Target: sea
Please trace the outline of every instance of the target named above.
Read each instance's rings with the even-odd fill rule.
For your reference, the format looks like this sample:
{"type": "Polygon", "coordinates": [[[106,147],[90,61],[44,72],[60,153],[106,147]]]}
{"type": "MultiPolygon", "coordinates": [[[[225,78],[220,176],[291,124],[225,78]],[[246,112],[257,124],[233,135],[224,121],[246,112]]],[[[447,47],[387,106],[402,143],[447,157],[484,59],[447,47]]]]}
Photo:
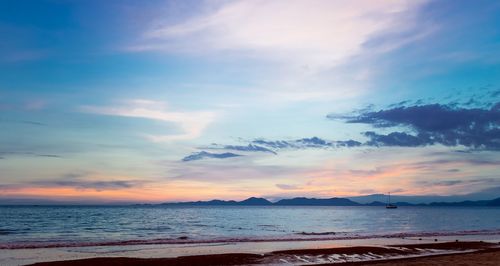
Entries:
{"type": "Polygon", "coordinates": [[[223,206],[183,207],[152,205],[134,205],[132,206],[0,206],[0,249],[7,250],[33,248],[142,245],[155,244],[184,244],[226,242],[248,242],[353,239],[451,235],[487,235],[500,233],[500,207],[400,207],[396,209],[362,206],[348,207],[248,206],[223,206]]]}

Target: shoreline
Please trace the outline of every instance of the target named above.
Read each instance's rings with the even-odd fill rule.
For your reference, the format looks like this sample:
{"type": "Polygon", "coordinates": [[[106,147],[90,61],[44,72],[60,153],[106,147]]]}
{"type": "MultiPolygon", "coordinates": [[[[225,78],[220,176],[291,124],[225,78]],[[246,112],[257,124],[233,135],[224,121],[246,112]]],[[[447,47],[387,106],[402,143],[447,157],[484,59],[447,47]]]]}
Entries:
{"type": "Polygon", "coordinates": [[[280,250],[262,254],[246,253],[235,253],[183,256],[167,258],[100,257],[76,260],[53,261],[28,264],[32,266],[43,266],[92,265],[96,266],[109,265],[133,266],[137,265],[152,266],[162,265],[166,266],[175,265],[340,265],[399,265],[410,265],[407,263],[417,263],[414,265],[441,265],[452,264],[453,259],[466,263],[464,256],[469,259],[472,264],[461,264],[465,265],[478,265],[483,262],[487,265],[495,265],[486,263],[492,260],[481,257],[500,258],[500,243],[492,243],[480,241],[468,242],[453,242],[374,246],[358,246],[317,249],[302,249],[280,250]]]}
{"type": "Polygon", "coordinates": [[[296,241],[262,241],[240,242],[193,243],[173,244],[147,244],[131,245],[97,246],[57,247],[13,249],[0,249],[0,265],[5,266],[30,265],[66,265],[67,261],[84,261],[88,264],[95,264],[90,260],[105,261],[104,265],[138,265],[132,262],[140,262],[140,265],[156,265],[156,261],[160,261],[160,265],[200,265],[200,263],[182,263],[201,257],[203,264],[212,259],[218,262],[212,265],[235,265],[242,262],[259,265],[251,261],[273,257],[278,259],[271,262],[258,262],[262,265],[289,265],[308,264],[313,265],[321,263],[343,262],[357,259],[368,261],[375,259],[386,259],[386,255],[393,259],[400,257],[408,258],[416,256],[423,256],[469,252],[485,249],[485,245],[496,246],[500,247],[500,233],[484,234],[448,235],[444,232],[436,234],[418,234],[411,237],[390,237],[331,240],[312,239],[296,241]],[[313,255],[321,257],[317,261],[307,262],[310,255],[286,254],[292,252],[304,253],[306,251],[311,253],[327,252],[332,254],[313,255]],[[334,255],[342,250],[350,256],[345,257],[334,255]],[[451,245],[449,249],[444,249],[444,245],[451,245]],[[406,252],[400,252],[396,250],[401,249],[406,252]]]}
{"type": "Polygon", "coordinates": [[[23,243],[0,244],[0,250],[34,249],[57,248],[103,247],[121,246],[160,245],[184,245],[223,244],[254,243],[277,242],[304,242],[327,241],[339,241],[362,240],[370,241],[372,239],[408,239],[417,238],[421,240],[425,238],[431,238],[433,239],[447,237],[465,238],[470,237],[498,235],[500,239],[500,229],[494,229],[492,230],[478,230],[445,232],[414,232],[387,234],[371,234],[373,235],[338,232],[300,232],[293,235],[277,237],[260,237],[224,238],[202,239],[193,239],[186,236],[177,238],[161,238],[145,240],[101,241],[103,242],[81,242],[29,243],[31,242],[23,243]]]}

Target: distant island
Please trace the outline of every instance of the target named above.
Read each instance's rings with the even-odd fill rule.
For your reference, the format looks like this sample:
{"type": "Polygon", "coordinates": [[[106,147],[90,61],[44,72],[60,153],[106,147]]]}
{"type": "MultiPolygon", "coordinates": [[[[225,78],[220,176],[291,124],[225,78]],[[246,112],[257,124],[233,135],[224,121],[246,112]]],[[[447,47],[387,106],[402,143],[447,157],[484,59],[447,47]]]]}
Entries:
{"type": "MultiPolygon", "coordinates": [[[[346,198],[338,198],[338,197],[323,199],[300,197],[289,199],[283,199],[276,202],[272,202],[264,198],[251,197],[241,201],[227,200],[229,201],[222,200],[198,201],[162,203],[158,205],[171,206],[385,206],[386,203],[378,201],[362,204],[346,198]]],[[[437,202],[414,204],[406,202],[396,202],[395,205],[400,206],[442,206],[451,207],[458,206],[496,207],[500,206],[500,197],[492,200],[467,201],[453,202],[437,202]]]]}

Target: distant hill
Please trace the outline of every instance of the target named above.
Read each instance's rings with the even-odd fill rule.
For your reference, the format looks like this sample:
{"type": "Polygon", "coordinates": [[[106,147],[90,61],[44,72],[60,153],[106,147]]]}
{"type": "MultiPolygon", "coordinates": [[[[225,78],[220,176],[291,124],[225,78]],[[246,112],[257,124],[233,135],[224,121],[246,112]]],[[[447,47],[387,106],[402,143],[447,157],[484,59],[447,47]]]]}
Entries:
{"type": "Polygon", "coordinates": [[[299,197],[291,199],[283,199],[273,204],[279,206],[357,206],[362,205],[358,203],[345,198],[338,198],[320,199],[312,198],[299,197]]]}
{"type": "Polygon", "coordinates": [[[489,201],[488,203],[487,201],[487,206],[500,206],[500,197],[495,199],[489,201]]]}
{"type": "Polygon", "coordinates": [[[260,198],[252,197],[242,201],[237,201],[231,200],[227,201],[221,200],[199,201],[193,202],[183,202],[167,203],[163,203],[160,205],[181,206],[263,206],[272,205],[273,203],[263,198],[260,198]]]}
{"type": "Polygon", "coordinates": [[[274,204],[266,199],[262,198],[250,197],[252,198],[249,198],[238,203],[240,204],[238,205],[255,206],[261,206],[270,205],[274,204]]]}
{"type": "Polygon", "coordinates": [[[484,206],[491,207],[500,206],[500,198],[498,198],[491,200],[471,201],[451,202],[433,202],[429,204],[426,205],[431,206],[484,206]]]}
{"type": "Polygon", "coordinates": [[[373,201],[373,202],[365,204],[363,205],[368,206],[384,206],[387,204],[379,201],[373,201]]]}
{"type": "MultiPolygon", "coordinates": [[[[412,196],[406,195],[391,195],[391,201],[396,202],[407,202],[413,204],[420,204],[424,203],[426,204],[436,202],[453,202],[472,201],[476,201],[487,200],[496,198],[500,196],[500,187],[492,187],[476,192],[467,194],[459,195],[450,195],[446,196],[434,195],[416,195],[412,196]]],[[[351,200],[363,204],[368,204],[375,201],[386,202],[388,195],[384,194],[372,194],[370,195],[357,196],[349,197],[345,197],[351,200]]]]}
{"type": "MultiPolygon", "coordinates": [[[[160,205],[173,206],[385,206],[386,203],[379,201],[374,201],[370,203],[362,204],[346,198],[333,198],[321,199],[300,197],[289,199],[283,199],[273,203],[263,198],[252,197],[241,201],[228,200],[230,201],[220,200],[201,201],[189,202],[163,203],[160,205]]],[[[444,206],[453,207],[457,206],[486,207],[491,207],[500,206],[500,197],[492,200],[469,201],[453,202],[433,202],[426,204],[424,203],[414,204],[406,202],[396,202],[395,205],[400,206],[427,206],[431,207],[436,206],[444,206]]]]}

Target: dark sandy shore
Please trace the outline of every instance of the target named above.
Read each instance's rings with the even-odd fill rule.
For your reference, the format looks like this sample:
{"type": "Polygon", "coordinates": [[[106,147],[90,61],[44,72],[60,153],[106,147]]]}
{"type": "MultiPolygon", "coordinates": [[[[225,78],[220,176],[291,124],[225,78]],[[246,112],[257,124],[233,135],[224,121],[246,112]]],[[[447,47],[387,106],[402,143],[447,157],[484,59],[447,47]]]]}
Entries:
{"type": "Polygon", "coordinates": [[[500,247],[495,244],[480,242],[448,242],[448,243],[401,245],[379,247],[371,246],[348,247],[324,249],[285,250],[262,254],[235,253],[226,254],[191,256],[186,256],[174,258],[153,258],[149,259],[135,258],[97,258],[67,261],[48,262],[32,264],[38,266],[47,266],[86,265],[99,266],[103,265],[110,266],[126,266],[139,265],[150,266],[193,265],[263,265],[271,264],[276,265],[282,264],[293,265],[311,264],[324,265],[369,265],[445,265],[500,265],[500,247]]]}

